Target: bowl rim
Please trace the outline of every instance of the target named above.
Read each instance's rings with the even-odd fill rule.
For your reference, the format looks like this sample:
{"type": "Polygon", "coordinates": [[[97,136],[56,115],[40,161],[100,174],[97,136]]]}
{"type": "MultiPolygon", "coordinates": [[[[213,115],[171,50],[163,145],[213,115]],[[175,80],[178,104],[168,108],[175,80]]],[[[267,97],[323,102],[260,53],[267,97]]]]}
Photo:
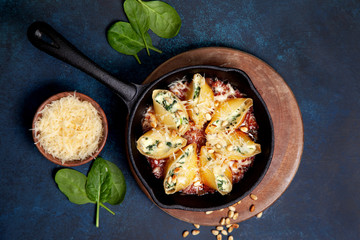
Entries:
{"type": "Polygon", "coordinates": [[[103,110],[100,106],[95,100],[88,96],[82,93],[75,91],[64,91],[51,96],[42,103],[37,109],[33,119],[32,126],[32,135],[35,145],[42,155],[48,160],[54,163],[62,166],[69,167],[79,166],[87,163],[91,161],[97,157],[103,149],[106,143],[108,135],[108,123],[105,112],[103,110]],[[103,128],[103,135],[99,144],[99,147],[94,154],[90,156],[83,160],[73,160],[62,163],[61,159],[57,158],[46,152],[44,148],[38,143],[38,140],[35,134],[35,124],[38,119],[43,115],[39,112],[43,110],[46,105],[52,102],[60,99],[64,97],[71,96],[69,95],[73,95],[77,97],[82,101],[87,101],[91,103],[99,113],[101,117],[103,128]]]}
{"type": "Polygon", "coordinates": [[[132,167],[134,175],[136,175],[136,177],[143,186],[147,193],[146,195],[149,195],[152,201],[162,208],[167,209],[175,209],[200,212],[217,210],[225,208],[234,204],[248,195],[252,191],[256,188],[256,187],[262,180],[266,174],[268,170],[273,157],[274,147],[274,128],[272,119],[269,111],[265,102],[262,98],[260,94],[255,87],[250,78],[243,70],[235,68],[223,67],[211,65],[193,65],[179,68],[169,72],[161,76],[152,82],[147,85],[146,90],[135,100],[137,101],[134,105],[130,112],[127,123],[128,124],[127,129],[127,148],[128,158],[132,167]],[[143,177],[140,172],[140,171],[136,166],[134,158],[131,147],[131,138],[130,134],[136,112],[139,106],[141,101],[144,97],[150,88],[151,88],[164,79],[172,75],[182,71],[188,71],[194,69],[202,69],[212,69],[212,70],[229,72],[233,71],[238,73],[244,77],[248,83],[251,89],[260,101],[265,110],[265,112],[269,121],[271,134],[271,139],[269,155],[268,160],[265,167],[263,172],[254,184],[243,194],[234,200],[228,202],[224,204],[213,207],[205,207],[201,208],[184,206],[183,205],[175,204],[168,205],[161,202],[158,198],[154,192],[152,188],[143,177]]]}

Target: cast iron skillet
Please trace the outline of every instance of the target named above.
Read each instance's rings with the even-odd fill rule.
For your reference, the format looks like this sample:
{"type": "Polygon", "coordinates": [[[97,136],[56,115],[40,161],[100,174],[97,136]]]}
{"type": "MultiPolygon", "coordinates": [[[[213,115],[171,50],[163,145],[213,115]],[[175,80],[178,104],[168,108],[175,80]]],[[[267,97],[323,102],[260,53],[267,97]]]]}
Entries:
{"type": "Polygon", "coordinates": [[[43,22],[35,22],[28,29],[28,37],[31,43],[39,49],[83,71],[104,84],[114,91],[125,103],[129,112],[127,132],[127,150],[130,163],[133,169],[133,172],[157,205],[163,208],[179,209],[193,211],[204,211],[220,209],[233,204],[245,197],[261,180],[265,174],[271,161],[274,143],[273,130],[271,118],[264,102],[248,77],[243,71],[236,69],[224,68],[213,66],[193,66],[181,68],[171,72],[161,77],[155,81],[147,85],[140,85],[122,82],[108,73],[85,56],[63,37],[50,26],[43,22]],[[144,112],[147,106],[153,102],[151,97],[153,89],[166,89],[170,83],[185,76],[190,80],[194,73],[204,74],[208,77],[216,77],[229,82],[249,97],[253,99],[254,105],[254,113],[260,128],[258,137],[262,150],[261,154],[257,155],[253,165],[245,175],[240,183],[234,184],[232,192],[224,197],[217,193],[213,194],[207,194],[202,196],[186,195],[179,193],[171,195],[166,195],[163,188],[162,180],[156,179],[152,173],[151,168],[146,159],[136,148],[136,141],[143,133],[141,127],[141,121],[144,112]]]}

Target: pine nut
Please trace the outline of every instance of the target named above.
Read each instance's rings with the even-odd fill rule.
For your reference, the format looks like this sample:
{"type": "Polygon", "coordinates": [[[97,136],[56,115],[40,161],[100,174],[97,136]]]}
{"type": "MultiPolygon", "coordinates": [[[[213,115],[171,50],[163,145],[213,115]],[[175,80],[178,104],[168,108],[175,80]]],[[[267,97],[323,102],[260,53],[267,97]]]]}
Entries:
{"type": "Polygon", "coordinates": [[[192,235],[198,235],[200,232],[200,230],[192,230],[192,235]]]}
{"type": "Polygon", "coordinates": [[[233,227],[229,227],[228,229],[228,233],[231,233],[233,231],[233,227]]]}
{"type": "Polygon", "coordinates": [[[234,216],[234,211],[231,211],[231,209],[228,213],[228,217],[231,218],[234,216]]]}
{"type": "Polygon", "coordinates": [[[233,151],[234,150],[234,146],[232,145],[228,145],[227,148],[228,151],[233,151]]]}
{"type": "Polygon", "coordinates": [[[207,216],[208,215],[213,213],[213,211],[206,211],[207,216]]]}
{"type": "Polygon", "coordinates": [[[182,235],[184,237],[182,238],[186,238],[189,234],[189,231],[184,231],[182,235]]]}
{"type": "Polygon", "coordinates": [[[252,205],[250,207],[250,212],[254,212],[255,211],[255,207],[256,206],[252,205]]]}
{"type": "Polygon", "coordinates": [[[236,203],[238,204],[242,203],[241,202],[241,200],[236,203]]]}
{"type": "Polygon", "coordinates": [[[225,225],[226,221],[225,218],[221,218],[220,223],[221,225],[225,225]]]}
{"type": "Polygon", "coordinates": [[[221,234],[225,235],[229,235],[228,234],[226,230],[222,230],[221,233],[221,234]]]}
{"type": "Polygon", "coordinates": [[[250,194],[250,197],[251,199],[256,201],[258,198],[256,195],[252,194],[250,194]]]}
{"type": "Polygon", "coordinates": [[[220,231],[224,229],[222,226],[218,226],[217,225],[216,230],[219,230],[220,231]]]}
{"type": "Polygon", "coordinates": [[[213,230],[211,231],[214,236],[215,234],[215,236],[219,234],[219,231],[217,230],[213,230]]]}
{"type": "Polygon", "coordinates": [[[226,224],[230,224],[231,220],[230,222],[230,218],[226,218],[225,221],[226,224]]]}
{"type": "Polygon", "coordinates": [[[165,144],[161,142],[157,145],[159,147],[157,148],[162,148],[164,145],[165,144]]]}
{"type": "Polygon", "coordinates": [[[200,227],[200,225],[198,224],[193,224],[195,228],[199,229],[200,227]]]}
{"type": "Polygon", "coordinates": [[[239,224],[233,224],[232,227],[236,229],[239,228],[239,224]]]}
{"type": "Polygon", "coordinates": [[[257,218],[261,218],[263,214],[263,212],[261,212],[256,215],[257,218]]]}
{"type": "Polygon", "coordinates": [[[219,149],[222,147],[219,143],[214,146],[219,149]]]}
{"type": "Polygon", "coordinates": [[[228,125],[228,120],[227,122],[226,120],[222,122],[221,126],[224,127],[227,125],[228,125]]]}
{"type": "Polygon", "coordinates": [[[213,149],[209,149],[208,152],[209,153],[214,153],[214,150],[213,149]]]}
{"type": "Polygon", "coordinates": [[[234,213],[236,209],[234,206],[233,206],[229,206],[229,210],[233,211],[234,213]]]}
{"type": "Polygon", "coordinates": [[[231,227],[233,225],[231,224],[227,224],[226,227],[227,228],[231,227]]]}
{"type": "Polygon", "coordinates": [[[221,209],[218,211],[223,211],[224,209],[225,208],[221,209]]]}
{"type": "Polygon", "coordinates": [[[150,125],[152,128],[156,128],[157,124],[156,122],[152,121],[150,124],[150,125]]]}
{"type": "Polygon", "coordinates": [[[174,170],[174,173],[178,173],[181,169],[180,167],[176,167],[174,170]]]}
{"type": "Polygon", "coordinates": [[[220,234],[218,235],[217,236],[217,240],[222,240],[222,235],[220,234]]]}
{"type": "Polygon", "coordinates": [[[238,212],[235,212],[233,218],[235,220],[238,218],[239,214],[238,212]]]}
{"type": "Polygon", "coordinates": [[[211,116],[208,112],[205,116],[207,121],[210,121],[211,120],[211,116]]]}
{"type": "Polygon", "coordinates": [[[229,240],[233,240],[234,239],[233,236],[229,236],[228,239],[229,240]]]}
{"type": "Polygon", "coordinates": [[[244,126],[240,128],[241,131],[246,133],[247,131],[248,133],[248,128],[244,126]]]}

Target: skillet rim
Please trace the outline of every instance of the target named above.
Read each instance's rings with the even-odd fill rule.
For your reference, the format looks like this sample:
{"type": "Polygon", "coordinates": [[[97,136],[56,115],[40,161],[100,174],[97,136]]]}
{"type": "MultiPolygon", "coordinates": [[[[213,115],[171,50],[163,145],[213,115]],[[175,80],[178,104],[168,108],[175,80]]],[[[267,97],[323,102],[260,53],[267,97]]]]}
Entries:
{"type": "Polygon", "coordinates": [[[200,212],[209,211],[213,211],[228,207],[234,204],[245,197],[258,186],[266,174],[272,161],[274,149],[274,130],[271,116],[266,104],[252,82],[250,78],[243,70],[235,68],[222,67],[210,65],[195,65],[178,68],[161,76],[149,84],[140,85],[144,89],[133,98],[134,103],[129,110],[129,114],[127,120],[127,128],[126,147],[128,159],[130,163],[132,171],[138,184],[141,182],[144,187],[143,191],[146,190],[145,194],[157,205],[161,208],[168,209],[175,209],[200,212]],[[271,138],[269,153],[264,170],[262,172],[259,177],[249,189],[241,195],[233,200],[223,204],[212,207],[191,207],[178,204],[165,204],[160,201],[148,183],[143,177],[136,165],[135,162],[131,147],[132,138],[130,134],[134,120],[136,111],[144,97],[152,87],[156,85],[163,80],[179,72],[192,70],[195,69],[207,69],[224,72],[236,72],[245,78],[251,90],[256,96],[264,108],[267,119],[270,126],[271,138]]]}

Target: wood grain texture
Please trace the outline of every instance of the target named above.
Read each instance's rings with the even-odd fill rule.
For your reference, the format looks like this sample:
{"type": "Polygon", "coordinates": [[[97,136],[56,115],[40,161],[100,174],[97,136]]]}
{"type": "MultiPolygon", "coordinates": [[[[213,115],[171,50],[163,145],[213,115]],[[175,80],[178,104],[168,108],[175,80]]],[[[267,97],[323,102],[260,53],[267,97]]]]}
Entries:
{"type": "MultiPolygon", "coordinates": [[[[243,199],[240,204],[235,205],[236,211],[240,214],[236,220],[232,220],[233,223],[243,221],[254,216],[263,211],[276,201],[287,188],[296,174],[300,162],[303,149],[303,126],[301,114],[296,100],[291,90],[279,74],[271,67],[261,60],[247,53],[232,49],[220,47],[210,47],[192,50],[178,55],[170,59],[162,64],[151,73],[143,83],[148,83],[173,70],[183,67],[195,65],[211,65],[224,67],[237,68],[243,70],[250,78],[266,104],[271,115],[274,127],[274,138],[275,140],[273,158],[269,168],[265,176],[259,185],[255,188],[253,192],[259,199],[255,201],[248,196],[243,199]],[[251,213],[249,209],[253,203],[256,209],[251,213]]],[[[196,212],[172,209],[161,209],[174,217],[187,222],[211,226],[218,225],[220,218],[227,215],[228,210],[216,211],[208,215],[203,212],[196,212]]],[[[149,198],[149,195],[143,187],[142,189],[149,198]]]]}

